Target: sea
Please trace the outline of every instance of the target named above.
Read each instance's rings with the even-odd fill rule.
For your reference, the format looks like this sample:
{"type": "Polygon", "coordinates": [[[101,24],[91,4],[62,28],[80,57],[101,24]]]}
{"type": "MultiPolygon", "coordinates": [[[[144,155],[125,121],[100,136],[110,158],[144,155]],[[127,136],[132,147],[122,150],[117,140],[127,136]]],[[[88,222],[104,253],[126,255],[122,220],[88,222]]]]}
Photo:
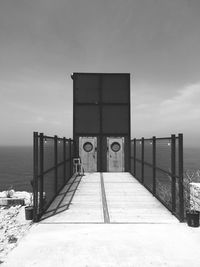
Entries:
{"type": "Polygon", "coordinates": [[[33,148],[30,146],[1,146],[0,149],[0,191],[8,190],[12,187],[14,190],[19,191],[32,191],[32,188],[30,182],[33,176],[33,148]]]}
{"type": "MultiPolygon", "coordinates": [[[[32,191],[32,188],[30,182],[33,177],[33,148],[30,146],[2,146],[0,149],[0,191],[8,190],[11,186],[14,190],[21,191],[32,191]]],[[[184,169],[196,170],[200,169],[200,148],[196,147],[184,147],[184,169]]]]}

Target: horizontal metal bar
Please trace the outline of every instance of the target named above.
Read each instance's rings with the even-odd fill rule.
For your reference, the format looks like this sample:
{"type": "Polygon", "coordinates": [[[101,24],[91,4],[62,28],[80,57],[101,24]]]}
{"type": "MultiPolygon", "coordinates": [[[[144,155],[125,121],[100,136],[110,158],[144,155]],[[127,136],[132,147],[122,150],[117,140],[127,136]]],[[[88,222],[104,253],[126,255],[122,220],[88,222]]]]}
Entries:
{"type": "Polygon", "coordinates": [[[42,173],[37,176],[38,178],[43,175],[45,175],[49,172],[53,170],[57,167],[61,166],[62,165],[66,162],[70,162],[70,158],[68,159],[65,160],[67,161],[63,161],[59,163],[56,165],[55,165],[52,167],[46,170],[42,173]]]}
{"type": "MultiPolygon", "coordinates": [[[[54,140],[55,138],[56,137],[44,135],[44,140],[46,138],[54,140]]],[[[59,141],[63,141],[64,137],[58,137],[57,140],[59,141]]],[[[66,141],[69,141],[70,139],[65,138],[66,141]]]]}
{"type": "MultiPolygon", "coordinates": [[[[144,137],[144,141],[150,141],[154,139],[151,138],[147,138],[145,139],[144,137]]],[[[141,139],[135,139],[135,141],[142,141],[142,137],[141,139]]],[[[131,142],[134,142],[134,139],[131,139],[131,142]]]]}
{"type": "MultiPolygon", "coordinates": [[[[171,137],[159,137],[157,138],[156,136],[156,140],[171,140],[171,137]]],[[[149,141],[153,140],[153,138],[144,138],[144,141],[149,141]]],[[[134,139],[137,141],[141,141],[143,139],[139,138],[141,139],[134,139]]],[[[135,140],[133,139],[131,139],[131,143],[132,142],[135,140]]],[[[178,136],[174,137],[177,139],[178,139],[178,136]]]]}
{"type": "MultiPolygon", "coordinates": [[[[155,169],[159,171],[169,175],[170,176],[174,176],[175,178],[179,178],[179,176],[175,175],[172,174],[172,173],[158,167],[155,167],[155,169]]],[[[153,168],[153,165],[150,163],[144,161],[144,165],[146,165],[153,168]]],[[[139,159],[135,158],[135,160],[140,163],[142,164],[142,161],[139,159]]],[[[132,156],[129,158],[134,159],[134,157],[133,157],[132,156]]]]}
{"type": "Polygon", "coordinates": [[[120,106],[118,105],[125,106],[126,106],[130,104],[129,102],[123,102],[125,103],[117,102],[102,102],[98,101],[100,102],[75,102],[75,105],[86,106],[90,105],[91,106],[103,105],[108,106],[106,105],[113,106],[111,105],[115,106],[117,105],[120,106]]]}
{"type": "Polygon", "coordinates": [[[156,140],[167,140],[171,139],[171,135],[170,137],[164,137],[156,138],[156,140]]]}
{"type": "Polygon", "coordinates": [[[100,76],[108,76],[112,75],[116,76],[117,74],[117,76],[121,75],[123,76],[127,75],[125,76],[130,76],[130,73],[118,73],[112,72],[114,73],[110,72],[109,73],[107,72],[103,73],[93,72],[73,72],[73,76],[74,75],[84,74],[85,76],[96,75],[99,77],[100,76]]]}
{"type": "MultiPolygon", "coordinates": [[[[43,139],[47,138],[50,139],[54,140],[56,138],[54,136],[43,135],[43,139]]],[[[70,139],[71,138],[59,137],[57,139],[61,141],[65,138],[66,141],[69,141],[70,139]]],[[[37,133],[36,137],[37,135],[38,139],[40,137],[40,133],[37,133]]],[[[73,141],[72,138],[71,140],[73,141]]]]}
{"type": "Polygon", "coordinates": [[[123,136],[121,137],[125,136],[127,137],[130,135],[127,133],[120,133],[116,134],[112,133],[101,133],[101,135],[98,131],[98,133],[83,133],[79,132],[77,133],[76,131],[75,137],[77,137],[82,136],[80,137],[88,136],[92,137],[93,136],[108,136],[112,137],[113,135],[113,137],[117,136],[118,137],[123,136]]]}

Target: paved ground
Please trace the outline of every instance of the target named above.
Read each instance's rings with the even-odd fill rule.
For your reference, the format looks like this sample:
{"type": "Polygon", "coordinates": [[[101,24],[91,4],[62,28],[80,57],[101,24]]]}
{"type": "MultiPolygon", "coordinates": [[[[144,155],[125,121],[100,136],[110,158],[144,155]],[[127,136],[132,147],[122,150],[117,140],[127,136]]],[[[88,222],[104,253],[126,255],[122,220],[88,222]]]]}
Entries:
{"type": "Polygon", "coordinates": [[[117,266],[129,267],[164,266],[196,267],[200,265],[199,249],[200,247],[200,233],[199,229],[192,229],[183,224],[93,224],[36,224],[20,243],[18,247],[11,252],[6,263],[1,267],[51,267],[55,266],[62,267],[76,267],[117,266]]]}
{"type": "MultiPolygon", "coordinates": [[[[200,266],[199,247],[200,249],[200,228],[190,228],[185,223],[180,223],[145,189],[132,177],[128,173],[118,174],[106,173],[102,175],[97,173],[93,175],[88,174],[81,181],[77,183],[78,189],[74,188],[71,192],[75,193],[69,210],[57,214],[48,218],[37,224],[35,224],[14,250],[10,253],[6,263],[1,267],[15,266],[13,267],[66,266],[80,267],[110,266],[122,266],[126,267],[149,266],[200,266]]],[[[60,196],[58,200],[54,203],[54,209],[58,205],[57,210],[69,204],[69,198],[60,196]]]]}

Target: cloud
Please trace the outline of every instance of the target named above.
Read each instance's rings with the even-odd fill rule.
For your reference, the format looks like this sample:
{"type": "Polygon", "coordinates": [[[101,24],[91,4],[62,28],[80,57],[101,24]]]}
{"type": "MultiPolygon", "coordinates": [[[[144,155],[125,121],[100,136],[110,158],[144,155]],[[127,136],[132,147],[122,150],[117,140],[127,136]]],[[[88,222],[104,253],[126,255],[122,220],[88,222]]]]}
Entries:
{"type": "Polygon", "coordinates": [[[151,88],[142,91],[138,90],[135,94],[135,106],[133,103],[132,124],[132,128],[133,136],[139,137],[143,136],[148,137],[153,135],[160,136],[168,136],[173,133],[176,134],[180,132],[184,134],[186,143],[194,144],[198,141],[195,138],[200,135],[200,128],[199,124],[200,116],[200,82],[184,86],[178,90],[174,90],[174,94],[167,98],[163,98],[156,96],[156,90],[151,90],[151,88]]]}
{"type": "Polygon", "coordinates": [[[160,114],[173,121],[180,120],[186,121],[187,119],[192,120],[200,118],[200,107],[199,103],[200,95],[200,83],[195,83],[197,84],[192,84],[187,86],[179,91],[178,94],[170,99],[165,100],[161,103],[159,108],[160,110],[160,114]]]}

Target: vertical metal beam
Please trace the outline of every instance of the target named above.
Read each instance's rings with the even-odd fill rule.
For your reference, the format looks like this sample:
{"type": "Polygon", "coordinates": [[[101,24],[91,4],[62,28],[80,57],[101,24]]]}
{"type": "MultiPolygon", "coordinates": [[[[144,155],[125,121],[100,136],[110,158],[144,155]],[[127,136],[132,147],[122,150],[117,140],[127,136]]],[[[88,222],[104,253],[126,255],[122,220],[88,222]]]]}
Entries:
{"type": "Polygon", "coordinates": [[[74,144],[73,149],[73,153],[77,158],[79,155],[79,135],[77,134],[76,115],[76,110],[77,110],[76,106],[77,98],[76,94],[78,93],[76,93],[77,87],[77,81],[78,77],[76,73],[73,73],[73,77],[72,75],[71,77],[73,81],[73,136],[74,144]]]}
{"type": "Polygon", "coordinates": [[[44,171],[44,137],[43,133],[40,133],[40,192],[39,199],[40,197],[39,206],[40,213],[44,212],[43,211],[43,200],[44,184],[44,179],[43,175],[44,171]]]}
{"type": "MultiPolygon", "coordinates": [[[[103,148],[102,150],[103,144],[103,135],[102,137],[103,131],[103,98],[102,94],[103,80],[103,75],[100,75],[99,78],[99,121],[99,135],[97,137],[97,148],[98,146],[97,153],[97,171],[103,172],[103,159],[102,161],[103,153],[103,148]]],[[[108,170],[107,166],[106,167],[108,170]]]]}
{"type": "Polygon", "coordinates": [[[64,161],[63,165],[64,163],[63,168],[63,186],[65,184],[66,180],[66,139],[64,136],[63,141],[63,163],[64,161]]]}
{"type": "Polygon", "coordinates": [[[144,183],[144,137],[142,137],[141,140],[141,182],[144,183]]]}
{"type": "Polygon", "coordinates": [[[133,153],[134,160],[134,178],[136,175],[136,138],[134,138],[134,152],[133,150],[134,154],[133,153]]]}
{"type": "Polygon", "coordinates": [[[55,178],[55,185],[54,183],[55,190],[55,194],[57,194],[58,188],[58,171],[57,167],[58,161],[57,149],[58,143],[58,138],[55,134],[54,139],[54,159],[55,173],[54,172],[55,178]]]}
{"type": "Polygon", "coordinates": [[[130,98],[131,100],[130,83],[130,74],[128,74],[128,101],[127,105],[128,109],[128,136],[127,138],[125,137],[126,142],[125,140],[124,153],[125,151],[124,155],[125,155],[124,159],[125,171],[131,171],[131,139],[131,105],[130,98]]]}
{"type": "Polygon", "coordinates": [[[72,146],[71,148],[72,144],[72,141],[70,137],[69,142],[69,163],[70,173],[70,177],[68,177],[69,179],[72,175],[72,146]]]}
{"type": "Polygon", "coordinates": [[[179,151],[179,213],[181,223],[183,220],[184,222],[184,201],[183,184],[183,152],[183,135],[181,132],[179,135],[178,133],[179,151]]]}
{"type": "Polygon", "coordinates": [[[152,167],[153,175],[153,194],[155,197],[156,193],[156,138],[157,137],[153,136],[152,141],[152,161],[153,169],[152,167]]]}
{"type": "MultiPolygon", "coordinates": [[[[71,75],[71,77],[73,81],[73,140],[76,140],[77,136],[75,135],[76,133],[75,121],[76,115],[75,101],[76,99],[75,95],[76,93],[75,94],[76,86],[76,77],[77,77],[74,73],[72,77],[71,75]]],[[[75,150],[75,147],[74,148],[75,150]]],[[[76,152],[75,153],[76,155],[76,152]]]]}
{"type": "Polygon", "coordinates": [[[33,204],[34,208],[33,213],[33,221],[36,222],[38,221],[38,132],[34,132],[33,135],[33,204]]]}
{"type": "Polygon", "coordinates": [[[175,213],[176,209],[176,137],[173,133],[171,136],[171,175],[172,173],[171,180],[171,191],[172,207],[172,213],[175,213]]]}

